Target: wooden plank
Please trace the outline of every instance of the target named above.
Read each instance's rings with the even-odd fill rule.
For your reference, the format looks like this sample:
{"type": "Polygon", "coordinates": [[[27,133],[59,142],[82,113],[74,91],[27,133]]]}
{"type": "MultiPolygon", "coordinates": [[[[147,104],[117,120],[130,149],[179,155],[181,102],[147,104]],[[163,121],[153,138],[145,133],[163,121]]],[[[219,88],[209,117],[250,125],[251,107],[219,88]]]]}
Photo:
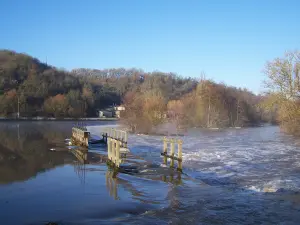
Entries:
{"type": "Polygon", "coordinates": [[[161,154],[162,156],[166,156],[167,157],[178,161],[182,161],[182,159],[178,158],[179,157],[169,155],[162,152],[161,154]]]}

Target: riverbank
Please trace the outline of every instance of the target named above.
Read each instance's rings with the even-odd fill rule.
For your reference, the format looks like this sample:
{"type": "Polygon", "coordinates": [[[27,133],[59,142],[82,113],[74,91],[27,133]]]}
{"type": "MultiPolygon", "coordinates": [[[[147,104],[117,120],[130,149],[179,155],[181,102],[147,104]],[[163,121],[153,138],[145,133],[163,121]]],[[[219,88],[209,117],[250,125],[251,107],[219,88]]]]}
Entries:
{"type": "Polygon", "coordinates": [[[14,118],[10,118],[0,117],[0,121],[117,121],[120,119],[118,118],[103,118],[99,117],[89,118],[59,118],[41,117],[26,117],[14,118]]]}

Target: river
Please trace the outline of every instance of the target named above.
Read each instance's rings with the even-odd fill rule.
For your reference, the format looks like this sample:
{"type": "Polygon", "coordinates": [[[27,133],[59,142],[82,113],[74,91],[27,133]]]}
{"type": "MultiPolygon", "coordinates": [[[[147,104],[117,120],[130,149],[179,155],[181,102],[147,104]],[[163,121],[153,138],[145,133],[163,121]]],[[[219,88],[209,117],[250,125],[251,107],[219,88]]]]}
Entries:
{"type": "MultiPolygon", "coordinates": [[[[253,128],[212,130],[189,129],[182,138],[183,142],[183,170],[182,174],[165,166],[160,155],[162,148],[162,136],[129,135],[128,146],[130,150],[127,161],[139,165],[137,173],[113,173],[102,159],[106,154],[106,147],[100,144],[91,146],[89,150],[91,164],[81,164],[70,151],[71,147],[67,145],[74,122],[68,121],[34,121],[0,122],[0,224],[11,225],[41,225],[51,222],[64,225],[129,224],[284,224],[300,224],[300,140],[280,132],[278,127],[272,126],[253,128]]],[[[109,126],[117,127],[116,122],[97,122],[87,121],[87,127],[93,137],[98,136],[103,128],[109,126]]]]}

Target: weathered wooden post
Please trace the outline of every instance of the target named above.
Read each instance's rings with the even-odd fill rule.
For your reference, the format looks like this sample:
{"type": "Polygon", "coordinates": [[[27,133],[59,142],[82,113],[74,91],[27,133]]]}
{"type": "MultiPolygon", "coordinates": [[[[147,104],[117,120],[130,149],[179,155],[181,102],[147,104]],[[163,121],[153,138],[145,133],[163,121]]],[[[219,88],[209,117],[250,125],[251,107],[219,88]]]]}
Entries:
{"type": "Polygon", "coordinates": [[[183,144],[182,140],[179,140],[177,141],[178,145],[178,166],[177,170],[181,172],[182,172],[182,142],[183,144]]]}
{"type": "Polygon", "coordinates": [[[116,154],[116,140],[114,139],[112,139],[112,157],[111,161],[114,163],[115,158],[116,154]]]}
{"type": "Polygon", "coordinates": [[[176,159],[172,158],[171,157],[170,168],[174,168],[175,160],[176,159]]]}
{"type": "Polygon", "coordinates": [[[127,130],[126,132],[125,130],[124,137],[124,147],[127,148],[128,138],[127,130]]]}
{"type": "Polygon", "coordinates": [[[166,166],[167,164],[167,156],[163,156],[164,158],[163,164],[164,163],[166,166]]]}
{"type": "Polygon", "coordinates": [[[108,155],[108,159],[111,160],[111,149],[112,147],[111,142],[111,138],[107,138],[107,143],[108,155]]]}
{"type": "Polygon", "coordinates": [[[84,134],[85,142],[85,146],[88,147],[89,143],[88,144],[89,136],[89,132],[86,132],[85,130],[84,134]]]}
{"type": "Polygon", "coordinates": [[[181,172],[182,172],[182,161],[178,161],[178,166],[177,170],[181,172]]]}
{"type": "Polygon", "coordinates": [[[174,164],[175,160],[174,158],[175,150],[175,140],[174,139],[170,139],[170,143],[171,153],[171,160],[170,167],[173,168],[174,168],[174,164]]]}
{"type": "Polygon", "coordinates": [[[182,160],[182,142],[183,144],[182,140],[178,140],[177,142],[178,146],[178,159],[181,160],[182,160]]]}
{"type": "Polygon", "coordinates": [[[171,155],[173,157],[174,157],[175,151],[175,143],[174,139],[170,139],[171,155]]]}
{"type": "Polygon", "coordinates": [[[167,154],[167,146],[168,142],[167,144],[167,139],[165,136],[163,139],[163,152],[166,156],[167,154]]]}
{"type": "Polygon", "coordinates": [[[119,167],[120,163],[120,142],[118,139],[116,142],[116,152],[115,163],[116,167],[119,167]]]}
{"type": "Polygon", "coordinates": [[[168,144],[168,140],[165,136],[163,139],[163,153],[164,159],[162,160],[164,160],[163,162],[166,166],[167,164],[167,158],[168,144]]]}

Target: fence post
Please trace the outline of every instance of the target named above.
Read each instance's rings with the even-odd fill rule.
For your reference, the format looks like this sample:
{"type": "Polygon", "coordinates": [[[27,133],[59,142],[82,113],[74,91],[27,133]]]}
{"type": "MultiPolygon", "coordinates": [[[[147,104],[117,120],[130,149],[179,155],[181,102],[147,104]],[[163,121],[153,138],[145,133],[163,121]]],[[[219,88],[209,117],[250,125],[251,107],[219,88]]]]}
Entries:
{"type": "Polygon", "coordinates": [[[178,145],[178,159],[181,160],[182,160],[182,140],[179,140],[177,141],[178,145]]]}
{"type": "Polygon", "coordinates": [[[168,142],[167,144],[167,139],[165,136],[163,139],[163,151],[164,155],[167,155],[167,146],[168,142]]]}
{"type": "Polygon", "coordinates": [[[111,156],[112,154],[111,161],[114,162],[115,154],[115,140],[113,139],[111,139],[112,151],[112,153],[111,156]]]}
{"type": "Polygon", "coordinates": [[[126,147],[127,149],[128,137],[127,130],[126,132],[125,130],[124,137],[124,147],[126,147]]]}
{"type": "Polygon", "coordinates": [[[116,143],[116,151],[115,164],[118,168],[120,164],[120,141],[117,140],[116,143]]]}
{"type": "Polygon", "coordinates": [[[175,143],[174,139],[171,139],[170,142],[171,147],[170,145],[171,148],[171,156],[174,157],[175,149],[175,143]]]}
{"type": "Polygon", "coordinates": [[[111,146],[112,148],[111,143],[111,138],[108,138],[107,141],[108,155],[108,159],[111,160],[111,146]]]}

